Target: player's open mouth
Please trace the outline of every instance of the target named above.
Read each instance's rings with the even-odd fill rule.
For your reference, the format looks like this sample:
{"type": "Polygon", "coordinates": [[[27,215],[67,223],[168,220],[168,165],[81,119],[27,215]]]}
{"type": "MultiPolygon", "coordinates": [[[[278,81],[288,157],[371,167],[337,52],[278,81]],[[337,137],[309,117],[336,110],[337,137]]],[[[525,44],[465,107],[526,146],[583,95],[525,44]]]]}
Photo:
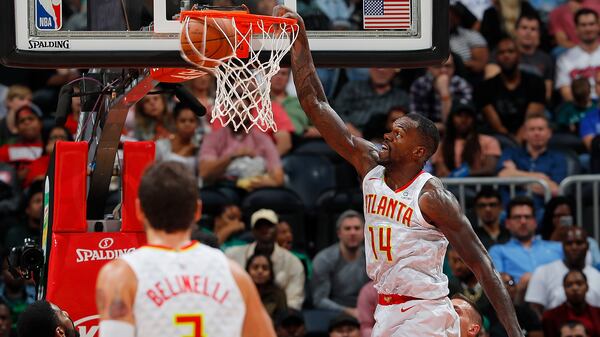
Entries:
{"type": "Polygon", "coordinates": [[[387,144],[385,143],[383,143],[381,147],[381,151],[389,151],[389,148],[387,144]]]}

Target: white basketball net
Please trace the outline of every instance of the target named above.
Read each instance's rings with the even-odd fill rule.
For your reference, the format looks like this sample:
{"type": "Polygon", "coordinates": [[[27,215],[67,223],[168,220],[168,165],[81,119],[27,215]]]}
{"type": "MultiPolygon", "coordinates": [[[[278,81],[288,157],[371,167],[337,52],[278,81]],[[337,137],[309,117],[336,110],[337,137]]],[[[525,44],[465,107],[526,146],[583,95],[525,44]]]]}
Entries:
{"type": "Polygon", "coordinates": [[[219,27],[234,52],[234,55],[217,59],[212,59],[204,56],[203,50],[198,50],[193,44],[189,34],[189,23],[193,18],[187,17],[183,22],[182,33],[196,55],[203,61],[218,62],[220,66],[213,68],[207,68],[188,59],[182,51],[182,55],[187,61],[215,75],[217,84],[215,101],[211,117],[211,124],[218,120],[225,126],[231,123],[236,131],[242,126],[247,133],[254,125],[264,132],[270,129],[277,132],[277,127],[274,121],[270,96],[271,84],[271,79],[280,69],[280,61],[289,50],[297,37],[298,26],[284,23],[274,25],[264,24],[262,19],[250,24],[250,29],[245,33],[240,31],[235,17],[225,19],[219,18],[230,22],[237,33],[235,38],[229,38],[218,22],[223,22],[211,17],[203,17],[205,26],[203,40],[206,41],[207,22],[212,21],[213,26],[219,27]],[[235,51],[241,47],[245,41],[249,47],[249,54],[247,59],[242,59],[235,55],[235,51]],[[262,61],[258,58],[264,50],[262,61]],[[252,32],[257,29],[261,32],[257,34],[252,32]]]}

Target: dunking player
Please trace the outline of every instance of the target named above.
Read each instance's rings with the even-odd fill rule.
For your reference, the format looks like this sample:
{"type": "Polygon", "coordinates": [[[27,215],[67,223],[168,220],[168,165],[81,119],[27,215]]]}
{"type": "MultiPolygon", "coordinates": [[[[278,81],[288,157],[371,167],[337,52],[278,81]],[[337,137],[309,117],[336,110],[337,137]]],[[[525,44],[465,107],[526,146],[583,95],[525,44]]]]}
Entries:
{"type": "Polygon", "coordinates": [[[439,142],[439,135],[434,123],[418,114],[410,114],[395,121],[392,132],[385,134],[382,149],[377,149],[372,143],[352,135],[328,102],[314,67],[302,18],[285,7],[276,7],[275,15],[298,19],[300,33],[291,50],[292,68],[297,92],[303,109],[329,145],[354,166],[363,179],[365,226],[365,249],[367,256],[367,272],[374,282],[379,295],[379,304],[375,313],[376,324],[372,336],[459,336],[459,319],[448,297],[447,277],[442,273],[442,265],[448,241],[452,244],[477,277],[511,337],[523,336],[518,324],[510,298],[489,257],[453,195],[444,188],[440,180],[422,171],[425,163],[435,151],[439,142]]]}
{"type": "Polygon", "coordinates": [[[102,268],[97,279],[96,292],[97,305],[100,315],[100,337],[229,336],[260,336],[275,337],[270,319],[263,307],[257,291],[250,277],[236,264],[228,261],[222,252],[191,240],[192,225],[199,219],[201,206],[199,202],[195,178],[182,164],[173,162],[161,162],[148,168],[141,180],[136,208],[138,216],[145,226],[148,245],[109,263],[102,268]]]}

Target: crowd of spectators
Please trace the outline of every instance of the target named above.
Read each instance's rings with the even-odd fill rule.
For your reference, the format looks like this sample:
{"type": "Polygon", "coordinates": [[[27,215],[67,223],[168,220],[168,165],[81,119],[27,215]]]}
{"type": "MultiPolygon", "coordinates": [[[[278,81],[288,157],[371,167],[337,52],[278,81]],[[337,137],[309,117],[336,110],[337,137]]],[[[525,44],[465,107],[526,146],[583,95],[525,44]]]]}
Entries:
{"type": "MultiPolygon", "coordinates": [[[[559,196],[560,181],[572,174],[600,173],[600,2],[593,0],[452,0],[450,14],[450,58],[441,65],[424,69],[322,69],[318,71],[332,105],[354,135],[364,137],[378,144],[395,119],[413,111],[434,120],[442,136],[441,146],[424,169],[440,177],[527,177],[545,181],[553,197],[548,202],[540,185],[532,184],[533,197],[510,197],[506,189],[483,188],[471,199],[472,224],[502,277],[527,336],[600,336],[600,248],[585,230],[590,224],[574,222],[575,204],[568,196],[559,196]]],[[[303,112],[293,86],[290,69],[281,69],[272,79],[271,96],[278,131],[265,133],[253,128],[247,133],[194,115],[192,109],[167,92],[146,96],[129,111],[122,140],[155,141],[157,160],[180,160],[196,173],[202,196],[217,194],[225,199],[214,205],[207,198],[204,218],[194,236],[221,249],[249,272],[281,336],[301,336],[314,331],[325,331],[331,336],[370,336],[377,295],[364,272],[363,222],[360,205],[349,205],[324,217],[307,208],[307,216],[299,220],[277,207],[279,200],[273,200],[273,207],[249,211],[245,201],[257,190],[294,189],[285,159],[307,150],[309,144],[322,144],[321,136],[303,112]],[[326,245],[315,246],[309,228],[325,225],[336,235],[325,239],[326,245]]],[[[82,106],[79,98],[74,96],[66,126],[55,126],[53,116],[60,86],[79,78],[83,69],[33,70],[0,67],[0,243],[3,259],[0,287],[0,337],[7,336],[27,304],[34,301],[34,285],[13,278],[7,267],[6,251],[31,237],[39,243],[43,196],[43,180],[56,141],[74,139],[82,106]]],[[[480,336],[506,336],[493,309],[474,276],[451,246],[446,256],[450,295],[459,294],[475,304],[483,319],[481,331],[470,330],[480,336]]],[[[312,3],[299,2],[298,8],[309,26],[339,30],[356,29],[361,10],[359,2],[317,0],[312,3]]],[[[210,111],[214,104],[215,78],[204,76],[185,83],[190,92],[210,111]]],[[[359,191],[358,176],[345,174],[337,158],[327,153],[325,157],[336,169],[334,188],[341,186],[359,191]]],[[[276,1],[259,1],[254,9],[267,15],[276,1]]],[[[76,26],[81,18],[75,13],[67,25],[76,26]]]]}

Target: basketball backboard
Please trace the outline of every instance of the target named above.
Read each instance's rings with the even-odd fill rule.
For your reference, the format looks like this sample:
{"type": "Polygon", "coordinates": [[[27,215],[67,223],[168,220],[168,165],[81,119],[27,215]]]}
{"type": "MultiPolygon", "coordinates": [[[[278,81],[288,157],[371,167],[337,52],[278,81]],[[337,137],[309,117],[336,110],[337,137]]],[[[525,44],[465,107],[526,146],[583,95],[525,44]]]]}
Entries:
{"type": "MultiPolygon", "coordinates": [[[[138,0],[4,0],[0,2],[1,23],[0,55],[2,63],[11,66],[49,68],[134,67],[179,67],[188,65],[181,57],[179,51],[179,39],[180,23],[173,17],[180,12],[181,4],[189,5],[189,0],[138,0]]],[[[332,67],[416,67],[439,63],[448,56],[448,0],[301,0],[282,0],[283,4],[298,11],[305,19],[310,41],[310,46],[317,66],[332,67]]],[[[254,14],[269,14],[277,0],[242,0],[254,14]]],[[[211,5],[240,5],[240,0],[209,0],[211,5]]]]}

